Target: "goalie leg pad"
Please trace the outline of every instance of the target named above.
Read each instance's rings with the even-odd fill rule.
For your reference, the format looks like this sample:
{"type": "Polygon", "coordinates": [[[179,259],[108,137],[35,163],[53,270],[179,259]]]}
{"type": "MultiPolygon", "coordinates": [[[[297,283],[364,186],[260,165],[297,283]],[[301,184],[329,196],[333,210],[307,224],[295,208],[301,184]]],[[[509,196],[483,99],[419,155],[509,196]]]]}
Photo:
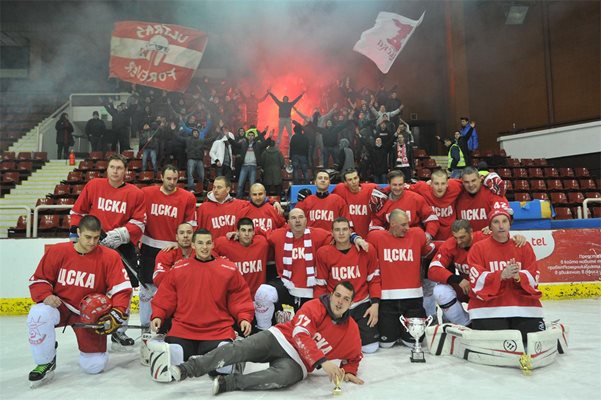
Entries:
{"type": "Polygon", "coordinates": [[[170,382],[174,379],[171,373],[171,356],[170,345],[164,341],[150,340],[148,343],[148,347],[150,351],[150,357],[149,361],[150,365],[150,373],[151,377],[154,381],[166,383],[170,382]]]}
{"type": "Polygon", "coordinates": [[[557,356],[559,347],[558,342],[561,331],[560,329],[546,329],[545,331],[537,332],[531,332],[527,334],[527,352],[532,361],[532,369],[539,368],[551,364],[557,356]]]}

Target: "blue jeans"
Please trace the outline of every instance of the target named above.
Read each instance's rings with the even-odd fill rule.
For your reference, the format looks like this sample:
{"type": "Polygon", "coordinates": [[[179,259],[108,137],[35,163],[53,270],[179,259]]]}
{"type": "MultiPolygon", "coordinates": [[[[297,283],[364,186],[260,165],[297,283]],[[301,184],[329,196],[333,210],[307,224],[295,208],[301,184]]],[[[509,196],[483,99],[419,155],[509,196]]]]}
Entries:
{"type": "Polygon", "coordinates": [[[256,179],[256,165],[243,165],[241,168],[238,183],[236,195],[239,199],[243,197],[246,180],[248,179],[249,183],[249,187],[255,183],[256,179]]]}
{"type": "Polygon", "coordinates": [[[158,170],[157,161],[157,153],[155,149],[144,149],[142,157],[142,171],[146,171],[148,157],[150,154],[150,157],[154,173],[156,174],[158,170]]]}
{"type": "Polygon", "coordinates": [[[323,156],[322,163],[323,161],[323,166],[324,168],[328,168],[330,154],[331,156],[333,161],[333,165],[338,163],[338,147],[334,146],[324,146],[322,152],[323,156]]]}
{"type": "Polygon", "coordinates": [[[453,169],[451,173],[450,178],[454,179],[458,179],[461,178],[461,173],[462,175],[463,168],[455,168],[457,169],[453,169]]]}
{"type": "Polygon", "coordinates": [[[198,181],[202,183],[204,180],[204,167],[202,159],[188,159],[187,164],[187,188],[190,192],[195,189],[194,178],[193,174],[196,171],[198,177],[198,181]]]}
{"type": "Polygon", "coordinates": [[[291,159],[293,168],[293,184],[298,184],[305,183],[309,181],[308,170],[308,160],[306,156],[298,155],[292,155],[291,159]],[[300,176],[302,173],[302,181],[301,183],[300,176]]]}

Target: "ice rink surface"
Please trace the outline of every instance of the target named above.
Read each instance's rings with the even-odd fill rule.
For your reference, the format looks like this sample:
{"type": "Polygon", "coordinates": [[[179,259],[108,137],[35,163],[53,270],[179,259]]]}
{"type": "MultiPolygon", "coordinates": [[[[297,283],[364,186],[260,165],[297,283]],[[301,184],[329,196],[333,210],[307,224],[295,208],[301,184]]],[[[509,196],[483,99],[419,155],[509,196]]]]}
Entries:
{"type": "MultiPolygon", "coordinates": [[[[570,328],[569,353],[559,356],[554,364],[534,371],[531,376],[525,376],[518,369],[482,366],[451,357],[436,357],[426,353],[427,362],[423,364],[412,364],[409,359],[410,348],[396,346],[364,357],[358,375],[366,381],[364,385],[343,384],[341,399],[513,399],[518,400],[581,399],[588,400],[601,399],[601,300],[544,301],[545,318],[549,320],[561,319],[570,328]]],[[[92,399],[195,399],[211,397],[211,381],[207,376],[178,383],[162,384],[151,381],[148,369],[139,363],[138,352],[139,340],[136,341],[135,351],[123,353],[110,352],[108,368],[102,373],[94,376],[84,374],[78,367],[78,352],[72,330],[57,330],[58,349],[56,374],[53,381],[36,389],[30,389],[27,377],[30,370],[34,367],[29,349],[25,316],[0,318],[0,399],[66,399],[67,400],[92,399]]],[[[224,399],[326,399],[334,397],[332,391],[333,387],[322,372],[316,372],[304,381],[287,389],[255,392],[230,392],[218,396],[224,399]]],[[[264,366],[247,364],[247,372],[264,366]]],[[[135,330],[129,330],[130,336],[139,336],[135,330]]],[[[138,318],[134,314],[132,324],[138,318]]]]}

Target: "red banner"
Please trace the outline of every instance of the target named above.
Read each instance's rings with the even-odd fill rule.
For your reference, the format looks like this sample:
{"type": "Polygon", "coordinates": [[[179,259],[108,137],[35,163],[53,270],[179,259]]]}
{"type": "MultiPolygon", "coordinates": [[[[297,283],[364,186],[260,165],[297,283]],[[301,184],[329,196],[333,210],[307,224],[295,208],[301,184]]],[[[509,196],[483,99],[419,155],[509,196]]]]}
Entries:
{"type": "Polygon", "coordinates": [[[116,22],[111,41],[110,76],[133,83],[158,88],[163,90],[184,92],[188,87],[191,79],[201,60],[207,44],[207,35],[203,32],[182,26],[157,23],[134,21],[116,22]]]}
{"type": "Polygon", "coordinates": [[[589,282],[601,282],[601,233],[599,229],[571,229],[566,230],[519,231],[513,232],[524,235],[528,238],[536,254],[540,274],[539,283],[548,283],[589,282]]]}

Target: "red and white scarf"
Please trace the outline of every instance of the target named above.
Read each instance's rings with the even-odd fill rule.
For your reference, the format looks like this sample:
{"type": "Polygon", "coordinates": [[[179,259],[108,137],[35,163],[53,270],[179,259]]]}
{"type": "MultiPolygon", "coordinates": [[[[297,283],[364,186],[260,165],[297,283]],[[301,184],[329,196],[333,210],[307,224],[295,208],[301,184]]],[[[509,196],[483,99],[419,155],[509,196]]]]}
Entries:
{"type": "MultiPolygon", "coordinates": [[[[293,265],[292,253],[294,240],[294,236],[291,231],[287,231],[285,238],[283,258],[283,267],[284,267],[282,280],[285,286],[289,289],[295,288],[293,284],[290,280],[292,276],[292,263],[293,265]]],[[[309,228],[305,228],[303,237],[304,255],[307,279],[307,287],[312,287],[316,285],[315,271],[314,264],[314,259],[312,251],[313,247],[309,228]]]]}
{"type": "Polygon", "coordinates": [[[409,165],[409,160],[407,154],[407,149],[405,144],[402,145],[398,144],[397,145],[396,165],[400,167],[408,167],[409,165]]]}

